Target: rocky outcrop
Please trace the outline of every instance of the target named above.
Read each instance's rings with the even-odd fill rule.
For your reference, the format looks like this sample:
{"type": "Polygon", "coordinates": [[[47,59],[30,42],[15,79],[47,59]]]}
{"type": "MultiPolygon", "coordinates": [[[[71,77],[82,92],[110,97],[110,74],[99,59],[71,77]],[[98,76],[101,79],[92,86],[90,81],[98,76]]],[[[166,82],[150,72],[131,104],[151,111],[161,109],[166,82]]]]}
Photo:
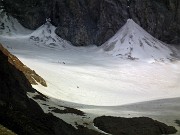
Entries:
{"type": "Polygon", "coordinates": [[[180,43],[180,1],[178,0],[144,0],[143,2],[140,0],[131,0],[130,9],[130,13],[133,19],[151,34],[157,38],[168,43],[173,43],[175,44],[180,43]]]}
{"type": "Polygon", "coordinates": [[[3,135],[17,135],[11,131],[3,126],[1,124],[0,126],[0,134],[3,135]]]}
{"type": "Polygon", "coordinates": [[[20,71],[22,71],[30,83],[34,85],[38,85],[38,83],[42,85],[43,86],[47,87],[46,81],[33,70],[32,70],[21,62],[17,57],[13,55],[6,49],[0,44],[0,51],[1,51],[8,57],[8,61],[13,65],[20,71]]]}
{"type": "Polygon", "coordinates": [[[151,34],[157,38],[166,42],[175,44],[180,43],[180,4],[179,0],[128,0],[87,0],[31,0],[27,1],[21,0],[4,0],[3,3],[6,12],[18,19],[21,24],[28,28],[32,29],[36,29],[44,23],[46,18],[51,18],[53,24],[57,26],[56,33],[61,37],[71,42],[75,45],[86,45],[93,44],[100,45],[106,41],[116,33],[125,23],[128,18],[131,18],[142,27],[151,34]]]}
{"type": "Polygon", "coordinates": [[[162,123],[146,117],[132,118],[125,118],[106,116],[101,116],[103,117],[98,117],[94,119],[94,124],[100,129],[108,133],[110,133],[114,135],[154,135],[169,134],[173,134],[177,132],[177,131],[174,127],[168,126],[162,123]]]}

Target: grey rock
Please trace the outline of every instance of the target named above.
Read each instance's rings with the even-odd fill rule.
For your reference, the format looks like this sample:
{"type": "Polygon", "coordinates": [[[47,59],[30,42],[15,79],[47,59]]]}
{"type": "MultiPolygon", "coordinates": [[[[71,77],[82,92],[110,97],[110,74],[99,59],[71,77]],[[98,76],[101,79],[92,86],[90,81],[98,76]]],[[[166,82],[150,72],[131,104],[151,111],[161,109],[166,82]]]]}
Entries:
{"type": "Polygon", "coordinates": [[[147,0],[137,0],[131,0],[130,9],[130,13],[132,17],[133,20],[135,21],[151,34],[157,38],[168,43],[175,44],[180,43],[180,2],[177,0],[151,0],[153,1],[147,0]]]}
{"type": "Polygon", "coordinates": [[[53,24],[57,26],[56,33],[61,37],[71,42],[75,45],[82,46],[92,44],[101,45],[116,33],[125,23],[128,18],[132,18],[134,21],[140,25],[151,34],[157,38],[167,43],[176,44],[180,43],[180,4],[179,0],[129,0],[129,2],[126,0],[31,0],[27,1],[21,0],[5,0],[3,2],[6,12],[13,16],[17,18],[22,25],[28,28],[33,29],[37,28],[45,22],[46,18],[51,18],[53,24]]]}

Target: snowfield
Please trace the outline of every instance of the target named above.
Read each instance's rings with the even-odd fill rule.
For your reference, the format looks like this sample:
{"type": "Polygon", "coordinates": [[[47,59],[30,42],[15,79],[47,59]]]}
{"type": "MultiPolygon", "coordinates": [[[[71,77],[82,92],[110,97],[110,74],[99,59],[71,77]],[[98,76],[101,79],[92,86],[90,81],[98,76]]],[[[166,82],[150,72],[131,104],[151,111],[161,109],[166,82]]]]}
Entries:
{"type": "MultiPolygon", "coordinates": [[[[172,124],[178,129],[179,127],[174,122],[174,120],[179,119],[180,113],[180,61],[178,60],[171,62],[170,60],[175,59],[170,55],[174,53],[168,46],[151,36],[131,20],[129,20],[121,30],[112,38],[106,42],[103,46],[99,48],[95,46],[83,47],[74,47],[68,42],[60,38],[54,33],[55,27],[48,23],[45,24],[37,30],[32,32],[23,28],[23,35],[15,33],[7,34],[4,30],[0,30],[0,41],[9,51],[15,55],[26,65],[35,71],[46,80],[48,87],[46,88],[40,85],[32,87],[51,98],[57,104],[62,101],[70,106],[73,106],[88,113],[91,118],[98,115],[112,115],[129,117],[134,116],[150,116],[153,118],[158,119],[167,123],[172,124]],[[124,38],[124,42],[121,43],[123,33],[126,32],[124,38]],[[178,98],[175,100],[169,98],[171,98],[178,98]],[[146,40],[142,40],[145,36],[146,40]],[[171,108],[171,112],[167,110],[171,108]],[[143,45],[141,46],[140,41],[143,45]]],[[[13,26],[20,27],[18,22],[14,21],[13,26]]],[[[8,24],[7,28],[11,28],[11,24],[8,24]]]]}
{"type": "Polygon", "coordinates": [[[90,48],[80,48],[80,50],[68,49],[70,50],[51,50],[47,48],[40,48],[36,46],[29,44],[31,42],[26,42],[26,38],[22,39],[14,38],[8,38],[4,38],[0,40],[3,41],[4,45],[8,45],[10,51],[17,56],[25,64],[33,69],[46,80],[48,87],[46,88],[39,85],[34,87],[39,91],[44,94],[54,98],[59,99],[70,102],[89,105],[113,106],[158,99],[177,97],[180,95],[180,73],[179,62],[169,63],[151,63],[151,64],[139,61],[124,60],[117,58],[113,58],[106,55],[107,54],[99,53],[97,52],[95,47],[90,48]]]}
{"type": "MultiPolygon", "coordinates": [[[[20,56],[18,57],[30,67],[33,67],[47,82],[48,86],[49,87],[45,88],[40,85],[34,87],[42,93],[51,97],[59,99],[70,102],[83,104],[87,105],[91,105],[112,106],[144,101],[167,98],[176,97],[180,96],[180,84],[179,86],[180,78],[180,68],[176,69],[176,64],[172,65],[155,65],[157,64],[150,65],[146,65],[143,63],[130,62],[130,64],[125,62],[123,63],[117,63],[121,66],[114,67],[116,66],[111,65],[111,67],[104,64],[102,67],[95,66],[91,66],[90,63],[85,63],[85,65],[74,65],[70,61],[64,60],[62,61],[66,63],[65,65],[58,62],[61,61],[54,56],[53,61],[49,61],[49,63],[37,60],[35,61],[32,59],[25,59],[20,56]]],[[[81,57],[76,59],[82,59],[81,57]]]]}

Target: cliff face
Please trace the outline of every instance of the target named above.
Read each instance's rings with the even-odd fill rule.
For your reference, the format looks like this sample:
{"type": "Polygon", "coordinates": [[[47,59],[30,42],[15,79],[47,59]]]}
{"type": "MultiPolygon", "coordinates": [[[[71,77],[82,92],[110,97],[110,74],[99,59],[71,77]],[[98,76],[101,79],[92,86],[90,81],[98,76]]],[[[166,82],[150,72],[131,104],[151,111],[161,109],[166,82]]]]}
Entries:
{"type": "Polygon", "coordinates": [[[8,58],[8,61],[18,69],[18,70],[23,72],[25,76],[32,85],[38,85],[38,83],[45,87],[47,87],[46,81],[33,70],[32,70],[21,62],[17,57],[12,54],[0,44],[0,51],[4,53],[8,58]]]}
{"type": "Polygon", "coordinates": [[[180,1],[178,0],[144,0],[142,3],[142,0],[132,0],[130,7],[130,13],[133,19],[134,20],[138,23],[144,28],[151,34],[157,38],[168,43],[172,43],[175,44],[180,43],[180,1]]]}
{"type": "Polygon", "coordinates": [[[20,23],[26,27],[31,29],[35,29],[44,23],[46,18],[51,18],[52,22],[57,28],[56,33],[61,37],[72,42],[73,44],[78,45],[82,45],[95,44],[100,45],[106,41],[116,33],[118,29],[122,27],[128,18],[132,18],[135,22],[141,25],[141,26],[155,37],[168,43],[180,43],[180,4],[179,0],[128,0],[130,1],[124,0],[68,0],[31,0],[27,1],[23,0],[4,0],[3,3],[5,10],[20,21],[20,23]]]}

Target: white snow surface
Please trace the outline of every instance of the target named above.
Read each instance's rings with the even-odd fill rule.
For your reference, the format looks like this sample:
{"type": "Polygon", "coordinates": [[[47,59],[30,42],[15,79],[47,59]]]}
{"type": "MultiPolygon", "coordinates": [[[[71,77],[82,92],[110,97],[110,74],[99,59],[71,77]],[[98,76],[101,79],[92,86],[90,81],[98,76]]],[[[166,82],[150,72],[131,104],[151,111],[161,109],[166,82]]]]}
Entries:
{"type": "Polygon", "coordinates": [[[170,55],[174,53],[166,46],[168,45],[158,40],[145,31],[144,29],[137,24],[131,19],[128,19],[126,24],[111,38],[106,42],[103,44],[101,48],[106,52],[111,55],[123,58],[134,59],[138,59],[147,61],[151,62],[158,61],[169,61],[173,59],[174,58],[170,55]]]}
{"type": "Polygon", "coordinates": [[[25,28],[17,21],[18,20],[12,17],[7,15],[7,13],[2,10],[0,10],[0,35],[11,36],[20,35],[18,36],[23,36],[25,34],[30,34],[32,31],[25,28]]]}
{"type": "MultiPolygon", "coordinates": [[[[50,97],[74,103],[90,105],[113,106],[158,99],[177,97],[180,97],[180,73],[179,62],[169,63],[164,63],[158,62],[154,63],[150,63],[143,61],[135,61],[126,59],[122,59],[118,57],[112,57],[98,50],[100,49],[94,46],[90,47],[74,47],[66,42],[59,42],[63,40],[54,33],[55,27],[48,22],[30,34],[24,34],[23,36],[17,34],[9,36],[9,34],[3,35],[0,36],[0,40],[9,51],[16,55],[24,63],[35,71],[46,80],[48,87],[46,88],[40,85],[34,87],[42,93],[50,97]],[[45,45],[57,42],[58,47],[52,48],[45,45]],[[38,37],[38,42],[32,40],[32,37],[38,37]]],[[[119,33],[125,33],[129,38],[129,34],[134,35],[132,39],[137,39],[142,36],[154,39],[141,28],[131,20],[128,20],[124,27],[111,39],[108,42],[120,39],[119,38],[119,33]]],[[[158,49],[151,47],[148,53],[142,52],[143,55],[153,53],[151,54],[158,56],[168,55],[170,49],[163,45],[157,40],[154,45],[160,48],[158,49]],[[159,51],[155,53],[150,51],[159,51]]],[[[20,24],[14,21],[14,26],[18,29],[20,24]]],[[[134,49],[140,49],[135,44],[134,49]]],[[[144,45],[145,49],[148,45],[144,45]]],[[[136,40],[132,40],[131,42],[137,41],[136,40]]]]}
{"type": "Polygon", "coordinates": [[[38,46],[34,45],[34,41],[29,41],[29,37],[33,35],[31,33],[29,36],[17,37],[19,36],[12,37],[4,36],[0,38],[4,45],[24,63],[33,69],[45,79],[47,83],[48,87],[46,88],[39,85],[34,87],[39,91],[44,94],[54,98],[59,99],[70,102],[91,105],[112,106],[144,101],[167,98],[178,97],[180,94],[180,73],[179,62],[171,63],[154,63],[150,64],[145,62],[139,61],[125,60],[118,58],[111,57],[98,51],[97,52],[98,48],[94,47],[87,47],[75,48],[63,50],[52,49],[41,47],[43,45],[42,43],[38,46]]]}
{"type": "Polygon", "coordinates": [[[56,27],[51,24],[50,22],[46,22],[46,23],[33,32],[31,34],[29,39],[32,41],[34,41],[34,44],[38,46],[39,45],[41,45],[45,47],[60,49],[64,49],[70,47],[72,48],[72,46],[69,41],[68,43],[66,40],[64,40],[56,35],[55,32],[56,27]]]}
{"type": "MultiPolygon", "coordinates": [[[[99,50],[110,44],[110,40],[113,42],[117,40],[112,50],[108,52],[114,56],[118,55],[120,50],[125,48],[119,46],[120,39],[118,34],[111,39],[100,48],[95,46],[87,47],[74,47],[66,41],[63,40],[54,33],[55,27],[50,24],[45,24],[37,30],[33,32],[24,29],[24,33],[15,31],[8,33],[3,30],[3,34],[0,35],[0,41],[9,51],[15,55],[25,64],[35,71],[46,80],[48,87],[46,88],[40,85],[32,87],[51,98],[57,104],[64,104],[69,106],[78,108],[90,114],[87,115],[92,119],[98,115],[110,115],[130,117],[131,116],[148,116],[176,126],[177,129],[178,127],[174,122],[180,114],[179,110],[180,106],[174,103],[180,102],[179,98],[175,101],[169,102],[168,98],[180,97],[180,62],[179,60],[172,62],[159,62],[159,59],[167,60],[172,52],[168,47],[157,40],[154,41],[153,37],[146,33],[130,19],[120,31],[133,35],[133,38],[127,38],[131,35],[126,36],[125,41],[128,48],[134,47],[131,56],[141,59],[139,60],[134,60],[126,59],[126,51],[121,51],[122,57],[114,57],[99,50]],[[145,44],[145,40],[143,41],[144,49],[136,44],[128,44],[128,42],[138,42],[142,36],[147,37],[150,44],[150,36],[154,42],[152,46],[145,44]],[[40,39],[39,41],[33,40],[32,36],[37,37],[40,39]],[[54,42],[57,46],[53,47],[48,45],[54,42]],[[128,23],[133,24],[132,31],[128,25],[128,23]],[[165,99],[160,102],[151,100],[165,99]],[[133,103],[137,103],[132,106],[126,104],[131,104],[133,103]],[[150,64],[149,61],[156,61],[150,64]],[[166,110],[171,109],[171,112],[166,110]],[[153,101],[151,102],[144,102],[146,101],[153,101]]],[[[72,116],[68,119],[69,114],[63,116],[59,114],[54,114],[71,124],[73,124],[72,117],[76,120],[80,117],[78,116],[72,116]]],[[[13,24],[17,30],[22,27],[17,21],[13,21],[13,24]]],[[[48,112],[47,107],[43,111],[48,112]]],[[[87,122],[91,121],[85,118],[87,122]]],[[[123,42],[121,46],[125,46],[123,42]]],[[[83,123],[81,120],[79,123],[83,123]]]]}

